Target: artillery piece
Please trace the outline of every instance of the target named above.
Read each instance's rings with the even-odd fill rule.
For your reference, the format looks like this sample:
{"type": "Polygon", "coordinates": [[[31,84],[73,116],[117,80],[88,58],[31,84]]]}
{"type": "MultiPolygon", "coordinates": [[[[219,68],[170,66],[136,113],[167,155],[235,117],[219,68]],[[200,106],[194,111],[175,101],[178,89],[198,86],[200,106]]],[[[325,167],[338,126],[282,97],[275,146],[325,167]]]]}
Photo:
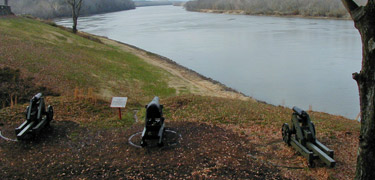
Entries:
{"type": "Polygon", "coordinates": [[[26,114],[26,121],[23,123],[17,128],[15,130],[17,137],[18,140],[22,140],[27,139],[27,137],[33,136],[37,134],[45,127],[50,125],[50,121],[52,121],[53,117],[53,110],[52,106],[48,106],[47,110],[45,109],[45,105],[44,98],[42,94],[43,93],[38,93],[30,100],[30,104],[31,105],[27,106],[25,114],[26,114]]]}
{"type": "Polygon", "coordinates": [[[308,161],[310,167],[314,166],[313,159],[320,159],[327,165],[331,168],[335,166],[335,160],[333,159],[334,155],[334,151],[330,149],[317,140],[316,137],[315,127],[308,114],[303,110],[295,106],[293,107],[293,111],[291,122],[291,127],[286,123],[283,124],[282,129],[282,137],[284,142],[288,145],[292,145],[292,147],[302,154],[308,161]]]}
{"type": "Polygon", "coordinates": [[[145,106],[146,110],[145,125],[142,135],[141,146],[143,147],[147,146],[146,140],[153,139],[158,139],[158,146],[163,146],[163,142],[162,139],[165,132],[164,118],[163,115],[163,105],[160,105],[158,97],[154,97],[154,98],[149,104],[145,106]]]}

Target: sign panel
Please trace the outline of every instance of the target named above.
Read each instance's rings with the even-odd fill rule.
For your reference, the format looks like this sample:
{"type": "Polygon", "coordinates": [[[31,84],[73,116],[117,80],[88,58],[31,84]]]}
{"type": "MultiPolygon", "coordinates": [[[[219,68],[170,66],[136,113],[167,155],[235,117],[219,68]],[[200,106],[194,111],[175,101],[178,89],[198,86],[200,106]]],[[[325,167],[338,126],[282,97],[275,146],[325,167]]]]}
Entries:
{"type": "Polygon", "coordinates": [[[113,97],[112,100],[110,107],[113,108],[125,108],[127,101],[128,98],[126,97],[113,97]]]}

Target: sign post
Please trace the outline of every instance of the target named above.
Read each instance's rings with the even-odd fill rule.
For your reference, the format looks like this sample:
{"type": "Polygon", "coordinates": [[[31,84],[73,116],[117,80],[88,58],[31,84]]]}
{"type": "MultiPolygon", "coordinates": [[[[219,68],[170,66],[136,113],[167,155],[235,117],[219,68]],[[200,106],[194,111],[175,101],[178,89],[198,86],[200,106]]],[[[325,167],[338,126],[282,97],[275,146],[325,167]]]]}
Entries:
{"type": "Polygon", "coordinates": [[[112,101],[110,107],[113,108],[118,108],[119,113],[119,117],[120,121],[122,119],[121,114],[121,108],[123,108],[124,109],[126,105],[127,101],[128,98],[126,97],[112,97],[112,101]]]}

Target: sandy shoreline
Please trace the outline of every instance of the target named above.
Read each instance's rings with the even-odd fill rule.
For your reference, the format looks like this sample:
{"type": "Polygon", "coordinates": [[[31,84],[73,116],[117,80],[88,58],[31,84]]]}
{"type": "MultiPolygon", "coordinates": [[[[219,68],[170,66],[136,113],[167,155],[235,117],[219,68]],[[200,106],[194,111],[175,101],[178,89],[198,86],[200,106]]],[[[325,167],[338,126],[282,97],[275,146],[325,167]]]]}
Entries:
{"type": "Polygon", "coordinates": [[[190,69],[185,67],[166,57],[144,50],[135,46],[114,40],[110,39],[106,37],[97,36],[90,34],[89,35],[99,38],[104,44],[115,46],[120,48],[120,49],[133,54],[144,60],[144,61],[157,67],[161,68],[165,70],[171,74],[168,84],[171,87],[176,88],[177,94],[181,94],[186,89],[193,94],[207,96],[222,97],[234,99],[246,100],[257,101],[232,88],[228,87],[221,83],[215,80],[206,77],[190,69]]]}

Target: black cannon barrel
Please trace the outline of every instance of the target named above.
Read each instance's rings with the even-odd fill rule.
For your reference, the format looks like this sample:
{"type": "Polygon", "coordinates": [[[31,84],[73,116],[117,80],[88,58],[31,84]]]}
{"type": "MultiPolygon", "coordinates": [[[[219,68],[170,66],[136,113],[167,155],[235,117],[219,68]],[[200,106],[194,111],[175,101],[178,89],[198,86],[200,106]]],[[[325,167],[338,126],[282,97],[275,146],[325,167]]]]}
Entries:
{"type": "Polygon", "coordinates": [[[294,106],[293,109],[293,111],[299,115],[299,116],[306,117],[307,115],[307,113],[305,111],[300,108],[296,106],[294,106]]]}
{"type": "Polygon", "coordinates": [[[162,117],[162,108],[163,108],[161,104],[160,106],[159,99],[157,96],[146,106],[146,120],[150,118],[158,118],[162,117]]]}
{"type": "Polygon", "coordinates": [[[152,101],[148,104],[146,108],[147,108],[151,106],[156,105],[158,109],[159,108],[160,109],[159,97],[155,96],[152,101]]]}
{"type": "Polygon", "coordinates": [[[36,112],[37,114],[38,107],[37,103],[39,102],[43,95],[41,94],[43,93],[38,93],[31,98],[29,107],[27,109],[27,114],[26,116],[27,120],[31,120],[32,118],[32,112],[35,118],[36,116],[36,112]]]}
{"type": "Polygon", "coordinates": [[[145,106],[146,110],[145,125],[145,127],[142,133],[142,137],[141,146],[144,147],[147,145],[146,140],[153,139],[158,139],[158,146],[163,146],[163,142],[162,140],[165,129],[163,113],[163,105],[160,105],[159,100],[159,99],[156,95],[151,102],[147,105],[145,106]]]}
{"type": "Polygon", "coordinates": [[[31,137],[35,135],[40,133],[41,129],[47,126],[49,126],[50,121],[53,119],[53,110],[52,106],[48,106],[48,110],[46,112],[44,99],[42,93],[39,93],[32,97],[30,101],[30,105],[26,107],[26,120],[22,125],[15,129],[16,134],[18,140],[26,139],[31,136],[31,137]]]}
{"type": "Polygon", "coordinates": [[[313,166],[315,159],[320,159],[330,167],[334,167],[336,162],[333,158],[334,154],[333,150],[330,149],[321,143],[316,139],[315,125],[311,120],[307,112],[295,106],[292,108],[294,112],[293,112],[291,120],[291,126],[285,122],[282,127],[282,131],[283,141],[294,148],[307,158],[309,166],[313,166]]]}
{"type": "Polygon", "coordinates": [[[35,101],[41,100],[39,99],[43,96],[42,93],[39,93],[35,95],[32,99],[35,101]]]}

